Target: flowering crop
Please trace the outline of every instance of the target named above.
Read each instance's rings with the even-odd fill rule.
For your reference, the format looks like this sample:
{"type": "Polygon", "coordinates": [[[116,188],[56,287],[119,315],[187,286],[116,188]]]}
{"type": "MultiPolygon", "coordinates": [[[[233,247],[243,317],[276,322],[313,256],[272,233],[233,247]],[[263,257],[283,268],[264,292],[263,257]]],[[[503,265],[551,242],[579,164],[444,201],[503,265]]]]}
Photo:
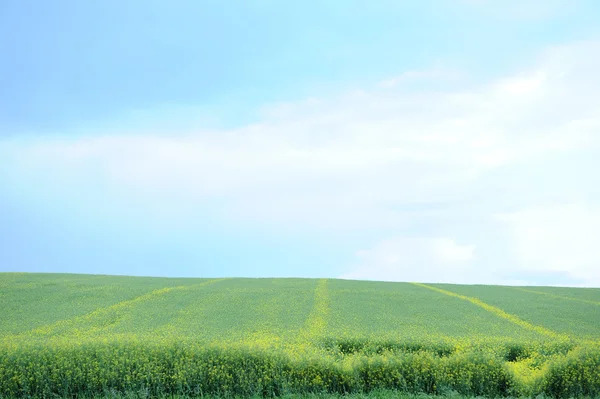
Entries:
{"type": "Polygon", "coordinates": [[[544,394],[555,397],[600,396],[600,290],[441,285],[301,279],[170,279],[0,273],[0,397],[88,396],[133,392],[157,395],[277,396],[292,393],[359,393],[382,389],[435,394],[454,391],[467,395],[495,396],[544,394]]]}

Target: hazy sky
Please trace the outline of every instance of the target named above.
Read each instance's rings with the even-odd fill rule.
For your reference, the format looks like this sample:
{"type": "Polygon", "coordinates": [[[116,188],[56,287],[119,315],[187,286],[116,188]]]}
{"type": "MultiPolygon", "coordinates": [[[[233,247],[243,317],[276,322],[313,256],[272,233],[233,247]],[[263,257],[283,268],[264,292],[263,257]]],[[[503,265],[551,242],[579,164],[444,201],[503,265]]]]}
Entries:
{"type": "Polygon", "coordinates": [[[600,2],[593,0],[436,0],[391,1],[155,0],[2,0],[0,10],[0,271],[65,272],[170,276],[269,276],[334,277],[403,281],[600,286],[600,23],[600,2]]]}

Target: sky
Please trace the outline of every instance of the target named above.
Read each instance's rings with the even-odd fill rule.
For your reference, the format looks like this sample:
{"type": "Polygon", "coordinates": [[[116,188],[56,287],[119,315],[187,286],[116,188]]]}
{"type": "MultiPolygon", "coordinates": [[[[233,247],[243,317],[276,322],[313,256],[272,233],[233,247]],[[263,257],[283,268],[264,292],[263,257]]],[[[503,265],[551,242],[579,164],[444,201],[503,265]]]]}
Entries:
{"type": "Polygon", "coordinates": [[[600,3],[594,0],[468,0],[376,1],[172,0],[75,0],[37,1],[3,0],[0,7],[0,272],[55,272],[184,277],[311,277],[474,284],[600,286],[600,178],[600,3]]]}

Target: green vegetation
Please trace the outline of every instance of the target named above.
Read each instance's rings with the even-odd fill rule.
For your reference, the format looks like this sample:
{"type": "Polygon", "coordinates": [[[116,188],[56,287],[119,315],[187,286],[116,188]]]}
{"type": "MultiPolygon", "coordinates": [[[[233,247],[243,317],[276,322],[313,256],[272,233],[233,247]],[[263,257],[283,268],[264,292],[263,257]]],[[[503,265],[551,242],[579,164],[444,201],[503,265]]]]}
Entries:
{"type": "Polygon", "coordinates": [[[0,397],[159,396],[169,395],[268,396],[327,394],[351,394],[358,399],[364,394],[386,398],[407,394],[481,395],[487,397],[513,396],[592,397],[600,395],[600,289],[444,285],[301,279],[178,279],[44,274],[0,273],[0,397]]]}

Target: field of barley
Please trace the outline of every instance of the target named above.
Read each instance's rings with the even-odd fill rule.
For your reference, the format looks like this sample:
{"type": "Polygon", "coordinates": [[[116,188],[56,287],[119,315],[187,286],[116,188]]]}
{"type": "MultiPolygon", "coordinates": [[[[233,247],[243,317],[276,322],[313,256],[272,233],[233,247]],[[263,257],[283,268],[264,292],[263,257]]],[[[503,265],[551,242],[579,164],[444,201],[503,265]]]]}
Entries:
{"type": "Polygon", "coordinates": [[[482,286],[354,281],[330,279],[201,279],[128,277],[58,274],[0,273],[0,397],[83,397],[133,394],[144,396],[176,395],[236,397],[329,394],[366,394],[383,390],[407,393],[477,395],[487,397],[535,397],[539,395],[559,398],[600,396],[600,289],[576,288],[482,286]]]}

